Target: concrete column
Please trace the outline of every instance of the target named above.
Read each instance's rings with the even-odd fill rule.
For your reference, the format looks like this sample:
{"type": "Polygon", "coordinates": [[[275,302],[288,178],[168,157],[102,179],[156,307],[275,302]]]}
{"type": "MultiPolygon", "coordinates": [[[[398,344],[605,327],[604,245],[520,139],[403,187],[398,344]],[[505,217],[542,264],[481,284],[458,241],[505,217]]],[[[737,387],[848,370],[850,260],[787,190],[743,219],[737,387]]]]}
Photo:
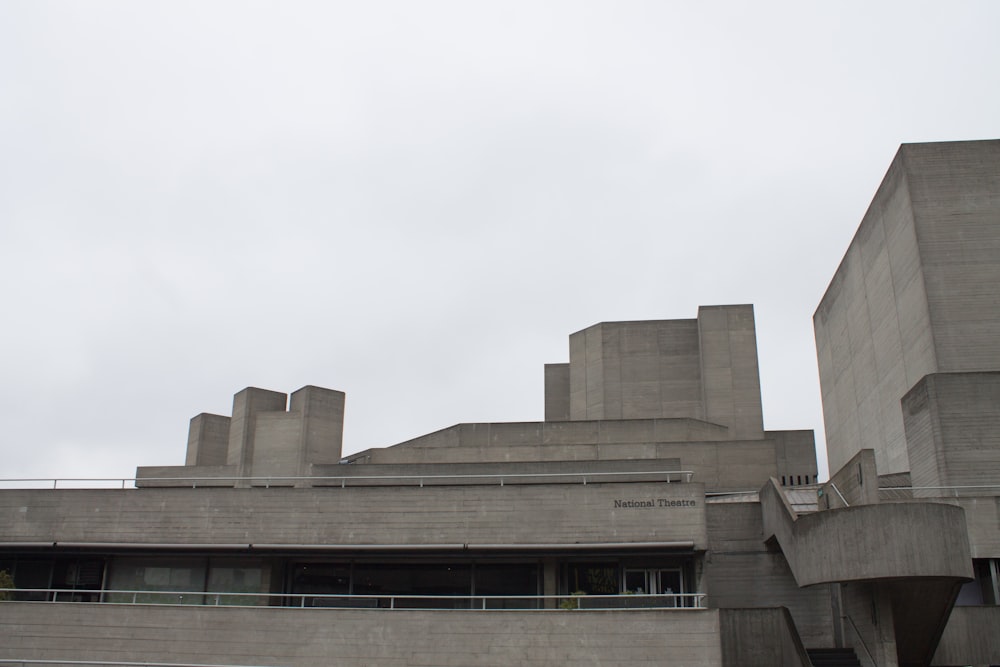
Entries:
{"type": "Polygon", "coordinates": [[[729,426],[732,439],[755,439],[763,437],[763,421],[753,306],[749,305],[699,307],[698,320],[703,399],[707,421],[729,426]]]}
{"type": "Polygon", "coordinates": [[[256,426],[256,416],[258,412],[284,412],[287,404],[287,394],[256,388],[248,387],[235,395],[228,439],[227,464],[238,466],[238,475],[243,476],[251,474],[256,426]]]}
{"type": "Polygon", "coordinates": [[[544,371],[545,403],[545,421],[570,421],[570,364],[545,364],[544,371]]]}
{"type": "MultiPolygon", "coordinates": [[[[554,559],[545,559],[542,563],[542,573],[543,595],[548,596],[554,596],[559,594],[558,589],[558,562],[554,559]]],[[[553,609],[557,607],[557,600],[550,598],[545,600],[544,605],[546,609],[553,609]]]]}
{"type": "Polygon", "coordinates": [[[221,466],[226,465],[230,426],[230,417],[206,413],[202,413],[192,418],[190,423],[185,466],[221,466]]]}
{"type": "Polygon", "coordinates": [[[306,386],[292,393],[290,401],[290,412],[298,414],[301,421],[300,474],[306,474],[309,464],[337,464],[342,456],[344,411],[346,395],[342,392],[313,386],[306,386]]]}

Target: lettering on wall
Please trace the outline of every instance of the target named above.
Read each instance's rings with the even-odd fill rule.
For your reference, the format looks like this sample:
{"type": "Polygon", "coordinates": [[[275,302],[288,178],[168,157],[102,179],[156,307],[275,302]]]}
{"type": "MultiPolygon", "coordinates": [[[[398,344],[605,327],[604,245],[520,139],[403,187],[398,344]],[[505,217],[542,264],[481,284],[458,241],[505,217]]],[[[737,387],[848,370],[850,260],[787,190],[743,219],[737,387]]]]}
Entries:
{"type": "Polygon", "coordinates": [[[686,507],[693,507],[697,506],[697,501],[690,499],[680,499],[651,498],[649,499],[614,499],[614,508],[639,509],[671,508],[686,507]]]}

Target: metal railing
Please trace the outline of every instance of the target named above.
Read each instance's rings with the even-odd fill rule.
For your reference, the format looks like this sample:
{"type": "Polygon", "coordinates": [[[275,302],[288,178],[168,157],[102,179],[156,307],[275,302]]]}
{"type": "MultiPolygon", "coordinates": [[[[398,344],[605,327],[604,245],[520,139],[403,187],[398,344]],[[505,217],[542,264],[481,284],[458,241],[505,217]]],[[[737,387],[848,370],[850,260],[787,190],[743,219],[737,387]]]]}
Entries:
{"type": "Polygon", "coordinates": [[[175,591],[19,588],[15,589],[0,589],[0,595],[10,592],[20,601],[43,603],[72,603],[87,602],[109,604],[189,606],[276,607],[330,609],[339,608],[362,609],[457,610],[506,610],[685,609],[706,609],[705,593],[586,595],[475,595],[345,594],[175,591]]]}
{"type": "Polygon", "coordinates": [[[496,483],[501,486],[550,479],[573,483],[609,482],[619,478],[629,481],[637,477],[652,477],[650,481],[670,483],[690,483],[693,477],[693,471],[683,470],[658,471],[645,471],[546,472],[532,473],[482,474],[366,475],[324,476],[254,476],[248,477],[230,476],[109,478],[22,478],[0,479],[0,488],[61,488],[104,488],[128,488],[148,484],[151,489],[168,482],[171,486],[190,485],[192,489],[200,486],[233,486],[242,483],[257,487],[336,486],[343,488],[357,482],[396,482],[424,487],[425,483],[438,484],[465,481],[496,483]],[[32,486],[7,486],[11,484],[27,484],[32,486]]]}
{"type": "Polygon", "coordinates": [[[836,493],[836,494],[845,507],[849,507],[850,504],[843,495],[835,483],[831,480],[830,486],[836,493]]]}
{"type": "Polygon", "coordinates": [[[880,500],[903,500],[916,499],[939,498],[980,497],[1000,496],[1000,484],[988,484],[986,485],[922,486],[879,487],[878,492],[880,500]]]}
{"type": "Polygon", "coordinates": [[[260,665],[252,665],[187,663],[145,662],[94,660],[41,659],[18,659],[0,658],[0,665],[19,666],[38,665],[55,666],[59,665],[74,666],[107,667],[268,667],[260,665]]]}
{"type": "Polygon", "coordinates": [[[852,617],[848,614],[844,614],[842,618],[846,619],[849,623],[851,628],[859,640],[864,651],[874,667],[877,667],[877,662],[868,647],[860,631],[857,627],[852,617]]]}

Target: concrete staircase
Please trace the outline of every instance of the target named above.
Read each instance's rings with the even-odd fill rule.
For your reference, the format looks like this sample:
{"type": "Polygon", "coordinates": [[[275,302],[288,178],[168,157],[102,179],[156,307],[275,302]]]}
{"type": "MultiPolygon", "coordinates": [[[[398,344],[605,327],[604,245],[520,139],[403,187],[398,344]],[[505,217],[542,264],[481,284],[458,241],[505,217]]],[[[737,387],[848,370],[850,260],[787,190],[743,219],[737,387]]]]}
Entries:
{"type": "Polygon", "coordinates": [[[807,649],[807,653],[812,663],[813,667],[861,667],[861,663],[858,659],[854,650],[850,648],[819,648],[815,649],[807,649]]]}
{"type": "Polygon", "coordinates": [[[961,585],[973,578],[964,511],[958,506],[934,503],[875,503],[812,512],[807,498],[789,492],[772,479],[759,491],[765,542],[778,547],[785,557],[799,587],[821,584],[849,583],[854,605],[866,610],[870,607],[883,617],[882,639],[869,647],[878,662],[884,652],[901,667],[929,667],[961,585]]]}

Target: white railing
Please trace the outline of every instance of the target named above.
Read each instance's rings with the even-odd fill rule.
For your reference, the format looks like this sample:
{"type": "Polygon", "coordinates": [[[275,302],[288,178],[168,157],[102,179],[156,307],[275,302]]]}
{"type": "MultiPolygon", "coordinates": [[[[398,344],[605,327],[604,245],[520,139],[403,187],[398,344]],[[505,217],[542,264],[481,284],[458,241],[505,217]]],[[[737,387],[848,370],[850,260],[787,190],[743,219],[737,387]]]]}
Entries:
{"type": "Polygon", "coordinates": [[[249,477],[227,476],[110,478],[22,478],[0,479],[0,488],[75,488],[126,488],[147,485],[151,488],[159,486],[219,486],[234,486],[242,483],[251,486],[339,486],[343,488],[357,483],[392,482],[421,486],[466,481],[495,484],[539,483],[549,479],[565,483],[596,483],[616,481],[635,481],[636,477],[652,478],[637,481],[676,483],[690,483],[693,477],[693,471],[617,471],[484,474],[364,475],[328,476],[255,476],[249,477]]]}
{"type": "Polygon", "coordinates": [[[53,603],[99,602],[109,604],[257,607],[270,606],[327,609],[341,608],[362,609],[473,610],[549,610],[638,609],[706,609],[705,593],[669,594],[564,595],[420,595],[398,594],[367,595],[339,594],[177,591],[54,589],[37,588],[0,589],[0,597],[7,593],[26,602],[53,603]]]}
{"type": "Polygon", "coordinates": [[[1000,496],[1000,485],[993,484],[985,485],[922,486],[879,487],[878,491],[880,499],[889,500],[923,499],[939,497],[957,498],[978,496],[979,497],[1000,496]]]}
{"type": "Polygon", "coordinates": [[[248,666],[246,665],[226,664],[180,663],[146,662],[91,660],[43,659],[18,659],[0,658],[0,665],[19,666],[37,665],[56,666],[60,665],[71,666],[110,667],[266,667],[259,665],[248,666]]]}

